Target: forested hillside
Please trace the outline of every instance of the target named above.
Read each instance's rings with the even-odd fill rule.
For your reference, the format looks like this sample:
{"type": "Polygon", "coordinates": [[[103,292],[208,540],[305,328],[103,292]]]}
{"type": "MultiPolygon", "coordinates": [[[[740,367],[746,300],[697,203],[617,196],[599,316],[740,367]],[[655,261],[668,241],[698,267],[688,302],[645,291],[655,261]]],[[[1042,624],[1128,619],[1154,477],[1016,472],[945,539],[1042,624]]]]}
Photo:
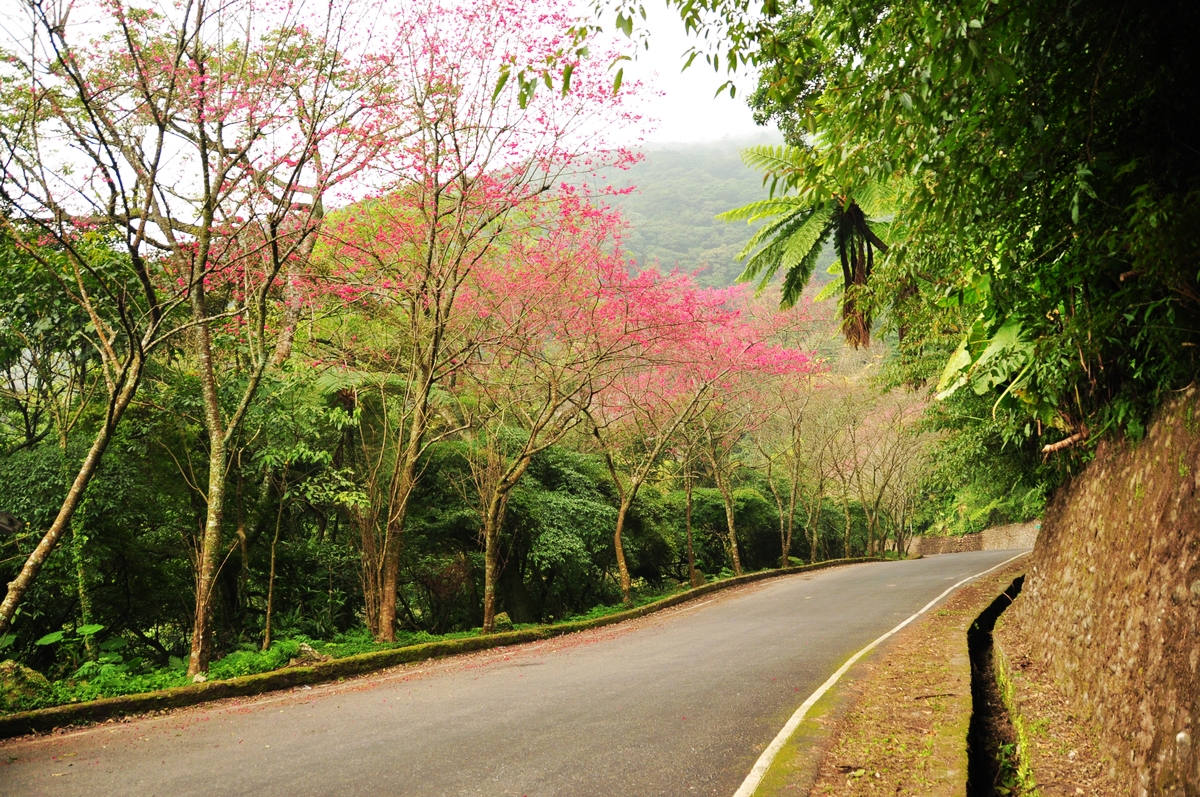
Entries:
{"type": "MultiPolygon", "coordinates": [[[[613,188],[633,190],[611,199],[613,206],[620,210],[631,226],[624,244],[641,268],[656,266],[665,271],[676,269],[695,273],[700,285],[723,286],[734,284],[745,263],[736,259],[757,227],[741,222],[730,223],[716,218],[718,214],[763,197],[764,189],[761,176],[745,166],[740,155],[747,146],[773,142],[765,135],[703,143],[653,144],[640,149],[642,159],[626,171],[609,175],[613,188]]],[[[821,265],[828,266],[834,259],[831,249],[821,265]]],[[[818,270],[819,282],[828,281],[823,268],[818,270]]]]}

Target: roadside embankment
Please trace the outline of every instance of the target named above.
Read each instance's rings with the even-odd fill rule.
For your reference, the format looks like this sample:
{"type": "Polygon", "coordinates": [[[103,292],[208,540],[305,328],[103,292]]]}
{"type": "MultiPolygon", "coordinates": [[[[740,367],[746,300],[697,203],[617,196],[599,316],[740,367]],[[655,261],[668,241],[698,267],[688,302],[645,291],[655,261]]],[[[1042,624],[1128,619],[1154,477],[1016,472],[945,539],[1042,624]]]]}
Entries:
{"type": "MultiPolygon", "coordinates": [[[[1028,682],[1033,692],[1050,684],[1064,696],[1066,714],[1096,725],[1100,747],[1110,758],[1118,793],[1132,795],[1200,795],[1200,408],[1196,388],[1191,388],[1163,407],[1141,443],[1106,443],[1099,448],[1092,463],[1055,496],[1045,516],[1022,595],[1006,617],[1001,642],[1016,672],[1029,672],[1028,682]]],[[[1030,723],[1043,722],[1034,703],[1027,711],[1030,723]]]]}
{"type": "Polygon", "coordinates": [[[753,573],[703,585],[637,608],[592,619],[524,629],[490,635],[438,641],[355,655],[323,662],[224,680],[216,680],[152,692],[100,699],[93,701],[0,715],[0,739],[59,727],[187,706],[220,699],[251,696],[271,691],[341,679],[405,664],[458,654],[526,643],[604,626],[643,616],[691,601],[711,593],[766,579],[860,562],[879,561],[874,558],[852,558],[753,573]]]}
{"type": "Polygon", "coordinates": [[[963,586],[856,666],[851,677],[816,705],[785,745],[756,792],[756,797],[802,794],[823,795],[860,795],[864,793],[959,797],[964,794],[968,771],[967,737],[972,714],[972,670],[966,633],[978,617],[1027,568],[1028,558],[1023,557],[963,586]]]}

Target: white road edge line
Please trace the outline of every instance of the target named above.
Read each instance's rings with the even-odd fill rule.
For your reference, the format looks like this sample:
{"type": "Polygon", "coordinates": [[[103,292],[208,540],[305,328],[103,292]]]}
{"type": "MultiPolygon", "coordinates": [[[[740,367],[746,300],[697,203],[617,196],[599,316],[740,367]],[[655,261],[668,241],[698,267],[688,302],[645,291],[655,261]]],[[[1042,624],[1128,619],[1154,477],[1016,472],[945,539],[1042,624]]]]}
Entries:
{"type": "Polygon", "coordinates": [[[820,687],[800,706],[760,756],[750,772],[733,797],[752,797],[779,752],[813,706],[859,659],[933,607],[953,591],[967,582],[987,574],[1031,552],[1025,551],[988,569],[957,582],[914,614],[854,654],[820,687]]]}

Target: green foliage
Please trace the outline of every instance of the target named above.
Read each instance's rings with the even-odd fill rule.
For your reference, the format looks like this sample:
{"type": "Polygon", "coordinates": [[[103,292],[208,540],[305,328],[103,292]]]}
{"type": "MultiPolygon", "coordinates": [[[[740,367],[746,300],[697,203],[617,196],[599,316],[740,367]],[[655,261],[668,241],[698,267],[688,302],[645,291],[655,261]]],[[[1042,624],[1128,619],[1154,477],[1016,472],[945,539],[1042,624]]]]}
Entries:
{"type": "Polygon", "coordinates": [[[273,642],[268,650],[262,652],[257,645],[247,643],[210,666],[209,678],[216,680],[238,677],[283,668],[299,651],[300,641],[282,638],[273,642]]]}
{"type": "Polygon", "coordinates": [[[916,523],[925,533],[939,535],[972,533],[996,525],[1034,520],[1042,515],[1050,486],[1060,481],[1062,474],[1057,464],[1046,464],[1030,439],[1005,441],[1012,420],[1007,413],[995,420],[990,417],[991,397],[962,392],[934,407],[925,419],[929,427],[946,435],[935,448],[932,467],[925,480],[924,491],[927,497],[916,523]]]}
{"type": "MultiPolygon", "coordinates": [[[[1187,56],[1198,13],[1188,4],[1133,9],[1115,1],[1079,7],[1057,0],[1022,5],[984,1],[947,6],[922,0],[887,4],[872,12],[841,0],[829,0],[786,11],[730,47],[754,47],[765,69],[753,103],[761,117],[778,120],[792,144],[835,154],[821,178],[890,180],[904,190],[892,237],[895,247],[869,293],[876,305],[890,308],[893,327],[937,347],[954,340],[939,386],[944,397],[964,387],[992,396],[992,415],[1012,418],[1009,436],[1087,437],[1118,428],[1136,437],[1160,395],[1193,379],[1199,310],[1196,260],[1200,157],[1173,142],[1194,137],[1198,129],[1196,63],[1187,56]]],[[[742,5],[735,2],[718,6],[728,14],[742,5]]]]}

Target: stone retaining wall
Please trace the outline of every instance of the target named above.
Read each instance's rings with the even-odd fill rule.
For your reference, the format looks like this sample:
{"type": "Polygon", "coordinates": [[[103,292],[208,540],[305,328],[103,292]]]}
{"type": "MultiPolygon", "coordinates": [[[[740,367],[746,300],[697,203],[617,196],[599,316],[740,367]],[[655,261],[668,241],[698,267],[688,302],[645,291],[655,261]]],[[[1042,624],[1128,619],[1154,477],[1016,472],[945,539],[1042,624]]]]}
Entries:
{"type": "Polygon", "coordinates": [[[1163,407],[1144,439],[1137,443],[1111,442],[1100,446],[1089,466],[1058,492],[1047,509],[1044,528],[1035,547],[1022,597],[1014,604],[1011,621],[1027,639],[1032,656],[1050,672],[1076,712],[1097,721],[1103,751],[1113,759],[1122,793],[1136,797],[1193,797],[1200,794],[1200,390],[1190,388],[1163,407]]]}
{"type": "Polygon", "coordinates": [[[1034,548],[1041,525],[1040,520],[1026,523],[1005,525],[991,528],[982,532],[956,537],[913,537],[906,550],[909,556],[942,554],[986,550],[1002,550],[1028,548],[1034,548]]]}

